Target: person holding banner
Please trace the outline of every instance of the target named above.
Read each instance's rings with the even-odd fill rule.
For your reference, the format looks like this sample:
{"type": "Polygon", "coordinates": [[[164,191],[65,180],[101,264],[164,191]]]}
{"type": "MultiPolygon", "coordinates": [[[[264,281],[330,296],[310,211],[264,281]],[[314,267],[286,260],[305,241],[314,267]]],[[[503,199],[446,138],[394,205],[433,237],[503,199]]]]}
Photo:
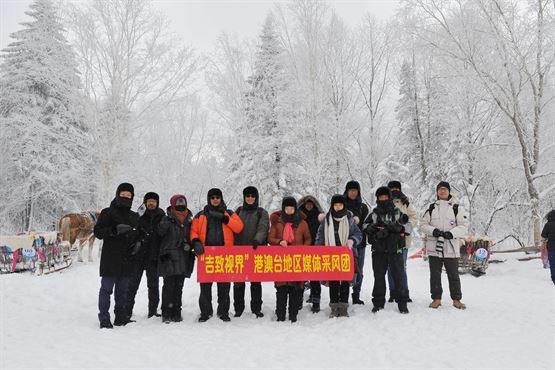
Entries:
{"type": "MultiPolygon", "coordinates": [[[[280,245],[285,247],[295,245],[312,245],[312,240],[307,222],[304,220],[305,216],[297,209],[297,203],[294,198],[287,196],[282,201],[282,209],[273,213],[270,218],[271,226],[268,241],[270,245],[280,245]]],[[[296,322],[303,290],[304,288],[304,282],[297,282],[276,282],[276,309],[277,321],[285,321],[287,306],[289,300],[289,321],[296,322]]]]}
{"type": "MultiPolygon", "coordinates": [[[[248,186],[243,191],[243,205],[236,210],[236,214],[241,218],[244,226],[242,231],[235,236],[235,244],[241,246],[252,246],[255,251],[259,246],[267,245],[267,241],[269,229],[269,215],[267,211],[259,206],[259,193],[257,188],[253,186],[248,186]]],[[[262,286],[260,282],[250,282],[251,301],[250,305],[252,313],[258,318],[265,316],[262,312],[262,286]]],[[[235,282],[233,286],[235,317],[240,317],[245,309],[245,282],[235,282]]]]}
{"type": "MultiPolygon", "coordinates": [[[[234,246],[234,234],[240,233],[243,229],[243,222],[239,216],[227,207],[223,199],[223,195],[220,189],[214,188],[208,191],[207,198],[207,204],[202,211],[194,217],[191,228],[191,237],[193,248],[196,250],[199,245],[204,246],[234,246]]],[[[217,282],[218,303],[217,314],[220,319],[225,322],[229,322],[230,294],[229,296],[231,283],[227,282],[217,282]]],[[[199,318],[199,322],[205,322],[213,315],[212,298],[212,283],[200,283],[200,290],[199,303],[201,314],[199,318]]]]}
{"type": "MultiPolygon", "coordinates": [[[[171,197],[170,201],[170,205],[167,209],[167,214],[160,222],[158,226],[157,232],[161,239],[158,268],[159,275],[163,277],[162,302],[162,321],[166,323],[182,321],[181,311],[182,305],[182,295],[184,282],[185,278],[189,278],[193,270],[195,258],[191,245],[190,238],[190,232],[192,221],[192,215],[187,206],[186,196],[178,194],[171,197]]],[[[197,250],[197,254],[201,254],[202,250],[197,250]]]]}
{"type": "MultiPolygon", "coordinates": [[[[334,246],[347,246],[352,249],[361,243],[362,239],[362,233],[354,219],[353,214],[345,208],[346,199],[343,195],[337,194],[332,197],[330,208],[319,228],[315,245],[334,246]]],[[[350,285],[350,281],[329,281],[329,288],[331,313],[329,317],[348,317],[348,304],[350,285]]]]}
{"type": "Polygon", "coordinates": [[[377,205],[364,222],[364,229],[367,234],[369,243],[372,245],[372,266],[374,274],[374,285],[372,295],[373,308],[371,312],[375,313],[383,309],[385,304],[386,285],[385,280],[386,272],[390,267],[394,280],[394,295],[398,304],[398,308],[401,313],[405,314],[409,312],[407,307],[408,293],[405,288],[404,277],[404,265],[402,252],[405,244],[404,235],[404,226],[408,221],[408,216],[404,214],[394,205],[389,187],[381,187],[376,190],[377,205]]]}

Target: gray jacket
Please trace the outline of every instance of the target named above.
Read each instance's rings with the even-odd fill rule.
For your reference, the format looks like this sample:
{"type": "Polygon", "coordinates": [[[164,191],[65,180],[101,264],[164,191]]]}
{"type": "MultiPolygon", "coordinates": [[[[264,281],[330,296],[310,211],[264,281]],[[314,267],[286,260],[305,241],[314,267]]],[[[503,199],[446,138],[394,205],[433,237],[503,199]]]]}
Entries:
{"type": "Polygon", "coordinates": [[[245,245],[249,246],[253,244],[255,240],[261,245],[267,245],[267,241],[269,229],[269,215],[267,211],[260,207],[254,210],[246,210],[241,207],[239,207],[236,212],[243,222],[244,226],[242,232],[235,235],[234,244],[240,246],[245,245]]]}

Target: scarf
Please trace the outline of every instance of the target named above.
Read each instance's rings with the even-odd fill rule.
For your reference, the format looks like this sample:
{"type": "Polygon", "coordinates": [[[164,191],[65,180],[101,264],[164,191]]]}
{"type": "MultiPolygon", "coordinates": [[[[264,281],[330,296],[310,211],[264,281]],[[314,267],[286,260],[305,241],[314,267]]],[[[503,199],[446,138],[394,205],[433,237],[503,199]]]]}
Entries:
{"type": "Polygon", "coordinates": [[[325,245],[328,246],[332,246],[336,245],[335,232],[334,224],[334,220],[339,223],[338,229],[338,233],[341,245],[346,245],[349,237],[349,220],[347,216],[342,217],[338,219],[332,217],[331,212],[329,212],[326,217],[326,220],[324,225],[325,245]]]}
{"type": "Polygon", "coordinates": [[[291,222],[286,222],[284,228],[282,239],[288,243],[289,244],[293,243],[295,239],[293,225],[291,222]]]}

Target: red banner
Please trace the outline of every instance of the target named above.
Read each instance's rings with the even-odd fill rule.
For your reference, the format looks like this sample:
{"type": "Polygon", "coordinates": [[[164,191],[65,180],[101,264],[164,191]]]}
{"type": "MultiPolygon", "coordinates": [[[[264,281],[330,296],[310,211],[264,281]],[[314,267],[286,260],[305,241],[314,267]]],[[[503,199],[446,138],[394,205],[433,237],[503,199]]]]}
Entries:
{"type": "Polygon", "coordinates": [[[316,280],[331,281],[335,280],[348,281],[353,279],[354,271],[354,262],[352,250],[348,247],[326,246],[259,246],[256,251],[250,246],[236,246],[228,247],[205,247],[205,253],[198,258],[197,275],[197,282],[252,282],[303,281],[316,280]]]}

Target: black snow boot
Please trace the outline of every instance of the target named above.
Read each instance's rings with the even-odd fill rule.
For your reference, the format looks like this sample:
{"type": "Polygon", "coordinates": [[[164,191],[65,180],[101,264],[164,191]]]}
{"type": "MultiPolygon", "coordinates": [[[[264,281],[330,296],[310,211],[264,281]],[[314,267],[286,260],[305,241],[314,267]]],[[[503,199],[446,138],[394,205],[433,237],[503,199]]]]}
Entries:
{"type": "Polygon", "coordinates": [[[312,313],[316,313],[320,312],[320,303],[313,302],[312,304],[312,308],[311,309],[312,313]]]}
{"type": "Polygon", "coordinates": [[[131,318],[126,315],[116,315],[113,325],[116,326],[124,326],[128,324],[129,323],[135,322],[135,320],[129,319],[131,318]]]}
{"type": "Polygon", "coordinates": [[[360,299],[360,294],[358,293],[352,293],[352,304],[358,304],[363,305],[366,303],[360,299]]]}
{"type": "Polygon", "coordinates": [[[100,328],[112,329],[114,327],[109,319],[108,320],[104,320],[100,321],[100,328]]]}

